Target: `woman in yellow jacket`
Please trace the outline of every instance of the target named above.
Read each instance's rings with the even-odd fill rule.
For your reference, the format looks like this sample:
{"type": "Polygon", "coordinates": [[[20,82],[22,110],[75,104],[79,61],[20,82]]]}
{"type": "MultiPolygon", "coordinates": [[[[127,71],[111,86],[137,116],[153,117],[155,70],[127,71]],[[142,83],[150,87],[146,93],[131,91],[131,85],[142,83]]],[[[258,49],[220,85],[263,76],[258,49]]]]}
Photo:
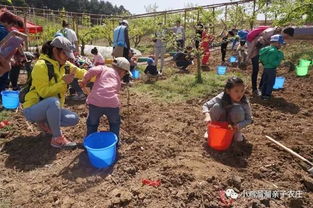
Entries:
{"type": "Polygon", "coordinates": [[[72,147],[76,146],[76,143],[70,141],[64,137],[61,131],[61,126],[73,126],[77,124],[79,120],[78,114],[62,108],[65,101],[65,94],[67,90],[67,85],[71,83],[74,78],[82,79],[86,71],[78,68],[74,65],[67,61],[70,59],[75,59],[73,52],[74,48],[69,40],[63,37],[57,37],[50,41],[49,41],[42,46],[42,53],[34,66],[31,76],[32,78],[32,84],[28,93],[26,94],[23,106],[26,119],[32,122],[37,122],[39,127],[48,133],[52,134],[51,146],[59,148],[64,147],[72,147]],[[53,66],[54,72],[53,78],[49,77],[48,73],[49,69],[48,65],[53,66]]]}

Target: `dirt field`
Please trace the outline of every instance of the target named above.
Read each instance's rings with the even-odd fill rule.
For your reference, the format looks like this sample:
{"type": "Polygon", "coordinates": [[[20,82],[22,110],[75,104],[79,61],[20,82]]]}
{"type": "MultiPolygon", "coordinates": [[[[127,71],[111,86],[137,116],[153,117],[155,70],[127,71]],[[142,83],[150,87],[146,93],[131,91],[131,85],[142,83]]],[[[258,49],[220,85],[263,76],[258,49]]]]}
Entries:
{"type": "MultiPolygon", "coordinates": [[[[143,95],[131,93],[130,124],[127,125],[126,91],[122,93],[122,133],[117,164],[107,170],[99,170],[92,167],[83,148],[72,150],[57,150],[49,146],[50,138],[34,128],[34,133],[28,128],[20,112],[8,120],[13,122],[12,131],[1,134],[2,145],[0,155],[0,207],[102,207],[147,207],[151,208],[172,207],[199,207],[216,208],[227,207],[221,202],[219,191],[234,188],[237,193],[262,190],[283,191],[297,191],[302,194],[300,198],[284,196],[274,199],[258,199],[251,197],[241,197],[233,202],[233,208],[257,208],[264,207],[281,208],[285,207],[296,208],[313,208],[313,180],[306,171],[307,167],[292,156],[265,139],[265,135],[271,136],[312,161],[313,157],[313,99],[312,76],[299,78],[286,69],[278,72],[286,77],[285,90],[274,92],[274,99],[270,101],[263,101],[258,98],[251,98],[254,119],[254,123],[243,131],[247,141],[242,143],[234,143],[228,151],[218,152],[209,148],[203,136],[205,129],[201,107],[203,103],[215,95],[208,95],[203,98],[180,103],[159,103],[143,95]],[[142,185],[142,179],[160,180],[162,184],[158,187],[142,185]]],[[[87,113],[84,104],[67,103],[67,107],[78,113],[81,119],[78,125],[73,128],[64,128],[65,135],[79,143],[85,134],[87,113]]],[[[100,130],[106,130],[106,122],[104,118],[100,130]]]]}

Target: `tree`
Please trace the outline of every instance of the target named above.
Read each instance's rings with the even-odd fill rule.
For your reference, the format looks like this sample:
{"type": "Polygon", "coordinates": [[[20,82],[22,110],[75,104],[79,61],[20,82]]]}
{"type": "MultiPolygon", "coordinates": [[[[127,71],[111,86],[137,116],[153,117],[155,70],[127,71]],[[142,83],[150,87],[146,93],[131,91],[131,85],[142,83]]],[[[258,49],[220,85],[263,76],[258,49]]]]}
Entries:
{"type": "Polygon", "coordinates": [[[0,4],[7,5],[12,5],[12,0],[0,0],[0,4]]]}
{"type": "Polygon", "coordinates": [[[158,8],[157,4],[155,2],[154,4],[150,4],[146,6],[144,6],[146,12],[149,13],[156,12],[158,8]]]}
{"type": "Polygon", "coordinates": [[[91,42],[92,40],[99,39],[102,37],[104,30],[103,26],[95,26],[91,28],[86,28],[79,31],[79,38],[81,42],[82,47],[81,48],[81,54],[84,55],[84,53],[85,45],[91,42]]]}
{"type": "Polygon", "coordinates": [[[15,6],[28,6],[26,2],[24,1],[26,0],[12,0],[12,4],[15,6]]]}
{"type": "Polygon", "coordinates": [[[139,18],[141,19],[136,19],[131,21],[130,25],[134,25],[132,26],[130,26],[129,33],[130,39],[134,45],[134,47],[137,47],[140,43],[143,37],[151,35],[155,32],[156,25],[157,25],[153,18],[139,18]]]}
{"type": "Polygon", "coordinates": [[[271,19],[274,19],[274,24],[277,25],[282,25],[295,24],[299,25],[313,22],[313,1],[311,0],[279,0],[275,1],[271,1],[268,7],[269,15],[271,19]]]}
{"type": "Polygon", "coordinates": [[[103,22],[103,34],[102,34],[104,38],[108,43],[109,45],[113,45],[113,32],[115,28],[116,25],[115,25],[113,20],[105,19],[103,22]]]}
{"type": "MultiPolygon", "coordinates": [[[[21,2],[25,2],[25,3],[24,7],[28,5],[32,7],[43,8],[47,8],[56,10],[60,9],[65,8],[66,11],[75,12],[88,13],[113,15],[118,14],[129,13],[123,6],[117,7],[118,6],[113,6],[110,2],[106,1],[92,0],[55,0],[51,1],[37,0],[14,0],[20,2],[15,4],[13,1],[13,5],[18,6],[17,4],[21,4],[21,2]]],[[[2,1],[4,0],[0,0],[0,2],[2,1]]]]}

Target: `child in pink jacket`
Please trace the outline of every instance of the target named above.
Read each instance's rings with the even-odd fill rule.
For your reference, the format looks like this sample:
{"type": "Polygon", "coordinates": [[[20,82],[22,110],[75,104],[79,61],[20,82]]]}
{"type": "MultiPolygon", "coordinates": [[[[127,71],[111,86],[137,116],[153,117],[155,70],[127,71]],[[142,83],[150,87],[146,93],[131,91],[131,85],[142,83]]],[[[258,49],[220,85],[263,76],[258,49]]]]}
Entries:
{"type": "Polygon", "coordinates": [[[120,107],[119,92],[121,88],[121,79],[129,72],[130,68],[130,63],[125,57],[119,57],[114,60],[112,64],[112,68],[102,65],[97,66],[92,68],[86,73],[82,82],[81,81],[81,86],[84,87],[92,77],[97,77],[91,92],[88,97],[86,102],[89,106],[89,112],[87,120],[87,136],[92,133],[97,132],[98,127],[100,118],[104,115],[108,118],[111,132],[115,133],[117,137],[119,137],[120,123],[120,116],[119,111],[120,107]]]}

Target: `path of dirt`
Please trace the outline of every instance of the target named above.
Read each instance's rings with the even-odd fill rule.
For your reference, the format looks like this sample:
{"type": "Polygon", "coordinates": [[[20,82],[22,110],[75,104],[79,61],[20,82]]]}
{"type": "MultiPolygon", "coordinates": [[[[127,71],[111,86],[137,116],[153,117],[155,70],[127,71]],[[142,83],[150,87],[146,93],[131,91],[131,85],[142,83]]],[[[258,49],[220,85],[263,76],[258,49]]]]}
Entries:
{"type": "MultiPolygon", "coordinates": [[[[285,91],[274,92],[275,98],[268,103],[257,98],[251,99],[255,122],[243,131],[248,141],[240,144],[234,143],[227,152],[217,152],[209,148],[202,137],[205,130],[201,109],[204,99],[192,100],[182,103],[169,104],[156,102],[145,96],[132,93],[131,105],[130,126],[126,123],[127,112],[125,91],[121,95],[123,103],[122,112],[123,121],[121,141],[117,163],[109,170],[98,170],[90,166],[86,153],[80,148],[72,151],[56,150],[50,147],[49,138],[36,130],[32,134],[20,112],[10,119],[14,122],[12,131],[4,135],[1,140],[7,140],[0,153],[0,203],[17,207],[147,207],[151,208],[162,207],[202,207],[219,208],[223,206],[219,198],[219,191],[232,187],[238,192],[254,190],[302,191],[302,198],[259,199],[245,198],[238,199],[232,204],[238,208],[251,207],[269,207],[278,208],[285,207],[298,208],[302,207],[307,208],[313,207],[313,181],[297,159],[278,148],[265,139],[264,135],[270,135],[312,161],[313,157],[313,117],[313,98],[312,77],[296,78],[293,72],[279,71],[286,77],[285,91]],[[161,180],[161,187],[142,186],[141,179],[161,180]]],[[[82,142],[86,127],[85,123],[87,114],[84,104],[73,105],[69,103],[67,107],[78,113],[82,119],[75,128],[65,128],[64,133],[76,142],[82,142]]],[[[101,130],[106,130],[105,119],[101,123],[101,130]]]]}

